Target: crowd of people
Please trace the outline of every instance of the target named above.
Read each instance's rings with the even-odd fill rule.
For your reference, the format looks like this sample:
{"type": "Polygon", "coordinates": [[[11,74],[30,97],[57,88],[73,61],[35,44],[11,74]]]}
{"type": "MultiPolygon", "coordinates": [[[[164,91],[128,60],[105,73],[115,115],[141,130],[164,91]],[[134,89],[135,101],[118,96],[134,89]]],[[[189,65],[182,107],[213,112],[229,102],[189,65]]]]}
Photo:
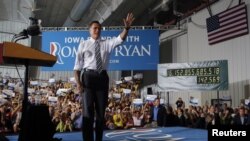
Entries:
{"type": "MultiPolygon", "coordinates": [[[[133,79],[129,81],[122,79],[119,84],[114,84],[110,89],[108,103],[105,112],[105,130],[116,129],[147,128],[161,127],[180,126],[186,127],[206,129],[208,125],[230,125],[234,124],[239,125],[250,125],[250,117],[249,106],[242,104],[237,107],[230,107],[225,103],[221,105],[185,106],[185,102],[180,98],[176,101],[176,105],[160,104],[160,97],[158,97],[153,101],[144,100],[144,102],[140,104],[134,104],[134,99],[142,98],[139,91],[141,80],[139,79],[133,79]],[[129,93],[124,93],[124,89],[129,90],[129,93]]],[[[68,132],[81,130],[82,120],[82,98],[80,94],[76,93],[75,88],[76,87],[75,83],[59,81],[51,83],[47,83],[35,80],[31,80],[29,84],[29,102],[34,105],[39,104],[44,104],[48,106],[49,111],[52,122],[57,132],[68,132]]],[[[23,96],[21,88],[22,84],[19,79],[5,78],[0,80],[0,132],[9,133],[18,133],[20,129],[19,126],[22,113],[22,100],[23,96]]]]}

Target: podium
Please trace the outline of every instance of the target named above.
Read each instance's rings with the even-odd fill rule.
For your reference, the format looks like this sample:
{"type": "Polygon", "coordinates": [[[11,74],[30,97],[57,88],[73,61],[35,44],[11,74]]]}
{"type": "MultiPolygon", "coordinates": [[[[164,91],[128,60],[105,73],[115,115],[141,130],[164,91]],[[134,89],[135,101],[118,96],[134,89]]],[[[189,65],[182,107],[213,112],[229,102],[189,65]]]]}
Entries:
{"type": "Polygon", "coordinates": [[[30,47],[25,46],[21,44],[9,42],[5,42],[1,44],[0,45],[0,64],[13,64],[20,65],[39,66],[47,66],[49,67],[54,65],[57,59],[56,57],[47,53],[34,49],[30,47]]]}
{"type": "MultiPolygon", "coordinates": [[[[29,66],[45,66],[50,67],[54,65],[57,60],[58,59],[54,56],[44,52],[25,46],[21,44],[10,42],[2,42],[4,43],[0,43],[0,64],[8,65],[12,64],[17,65],[23,65],[26,67],[25,68],[24,88],[23,93],[24,95],[22,105],[22,116],[20,125],[21,131],[20,129],[19,137],[18,141],[32,141],[31,135],[33,130],[25,128],[26,124],[27,125],[29,113],[28,108],[29,110],[28,103],[28,84],[29,66]]],[[[39,136],[37,136],[37,140],[39,140],[39,136]]],[[[43,137],[44,140],[47,137],[43,137]]]]}

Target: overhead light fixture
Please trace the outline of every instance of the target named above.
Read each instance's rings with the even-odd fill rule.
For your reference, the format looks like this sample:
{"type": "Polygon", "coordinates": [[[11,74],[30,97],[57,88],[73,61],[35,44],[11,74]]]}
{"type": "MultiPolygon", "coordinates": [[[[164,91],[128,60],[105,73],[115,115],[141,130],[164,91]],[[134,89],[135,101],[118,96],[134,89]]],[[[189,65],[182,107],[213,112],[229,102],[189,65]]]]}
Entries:
{"type": "Polygon", "coordinates": [[[164,11],[168,11],[169,9],[169,8],[168,4],[169,0],[163,0],[161,4],[161,10],[164,11]]]}

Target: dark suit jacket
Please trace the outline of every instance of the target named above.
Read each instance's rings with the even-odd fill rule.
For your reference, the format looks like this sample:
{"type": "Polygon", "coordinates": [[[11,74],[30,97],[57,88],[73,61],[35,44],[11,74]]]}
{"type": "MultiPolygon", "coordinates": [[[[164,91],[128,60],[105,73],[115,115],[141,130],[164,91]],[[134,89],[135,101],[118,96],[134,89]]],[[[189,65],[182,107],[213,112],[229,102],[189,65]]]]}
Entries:
{"type": "Polygon", "coordinates": [[[170,114],[166,114],[165,126],[168,127],[174,126],[178,126],[179,124],[179,120],[177,116],[172,113],[170,114]]]}
{"type": "MultiPolygon", "coordinates": [[[[165,107],[161,105],[159,105],[159,109],[157,115],[157,125],[161,127],[164,126],[165,126],[166,111],[165,107]]],[[[150,112],[151,112],[150,116],[151,114],[150,118],[151,123],[153,121],[154,113],[154,106],[152,106],[150,112]]]]}
{"type": "Polygon", "coordinates": [[[248,118],[246,117],[248,116],[244,116],[244,119],[243,124],[242,124],[241,119],[242,118],[238,115],[237,114],[234,118],[233,123],[234,125],[247,125],[248,118]]]}

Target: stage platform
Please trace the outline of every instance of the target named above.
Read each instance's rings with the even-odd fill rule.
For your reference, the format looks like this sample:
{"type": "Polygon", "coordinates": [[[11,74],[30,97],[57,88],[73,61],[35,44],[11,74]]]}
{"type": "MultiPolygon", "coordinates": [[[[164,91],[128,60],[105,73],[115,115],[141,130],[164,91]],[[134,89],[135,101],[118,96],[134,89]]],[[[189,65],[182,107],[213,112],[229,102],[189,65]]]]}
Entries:
{"type": "MultiPolygon", "coordinates": [[[[104,133],[104,137],[103,141],[206,141],[208,140],[207,133],[208,135],[207,130],[196,129],[192,128],[176,127],[169,127],[165,128],[150,128],[123,130],[106,130],[104,133]]],[[[53,136],[61,139],[62,137],[62,141],[82,141],[82,137],[81,132],[70,132],[66,133],[58,133],[53,136]]],[[[17,141],[18,137],[19,136],[7,136],[7,138],[11,141],[17,141]]]]}

